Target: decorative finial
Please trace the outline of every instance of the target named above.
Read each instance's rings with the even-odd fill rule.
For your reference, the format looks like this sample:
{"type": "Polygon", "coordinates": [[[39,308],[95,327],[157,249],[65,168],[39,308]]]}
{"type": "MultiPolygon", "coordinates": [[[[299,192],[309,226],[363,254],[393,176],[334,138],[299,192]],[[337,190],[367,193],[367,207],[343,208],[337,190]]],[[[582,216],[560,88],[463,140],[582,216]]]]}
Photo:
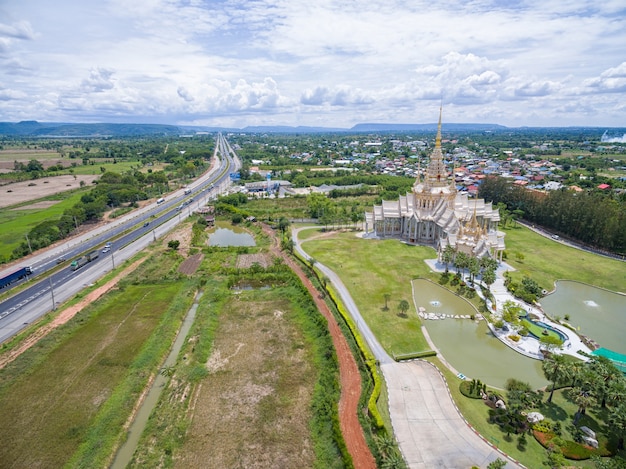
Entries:
{"type": "Polygon", "coordinates": [[[438,123],[437,136],[436,134],[435,148],[441,148],[441,135],[442,115],[442,106],[440,106],[440,114],[438,123]]]}

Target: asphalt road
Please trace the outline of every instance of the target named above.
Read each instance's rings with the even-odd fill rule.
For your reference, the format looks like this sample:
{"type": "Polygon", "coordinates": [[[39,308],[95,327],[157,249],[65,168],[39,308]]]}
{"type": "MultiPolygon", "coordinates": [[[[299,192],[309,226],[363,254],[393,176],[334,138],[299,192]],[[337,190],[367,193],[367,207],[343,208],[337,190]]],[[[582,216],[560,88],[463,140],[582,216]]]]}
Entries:
{"type": "MultiPolygon", "coordinates": [[[[94,283],[105,274],[170,231],[194,210],[228,189],[231,183],[229,173],[238,169],[240,165],[238,158],[226,140],[219,134],[214,157],[222,156],[217,165],[189,186],[193,193],[186,195],[182,189],[166,196],[166,201],[161,204],[152,204],[54,248],[27,259],[35,273],[27,282],[28,286],[0,303],[0,343],[6,340],[86,287],[94,283]],[[97,249],[100,257],[75,271],[70,269],[70,260],[97,249]],[[107,242],[111,242],[111,250],[102,254],[102,246],[107,242]],[[56,261],[61,255],[66,259],[58,270],[56,261]],[[176,210],[184,200],[192,200],[181,210],[176,210]]],[[[1,273],[8,273],[19,268],[14,267],[1,273]]],[[[15,288],[19,283],[10,286],[15,288]]]]}

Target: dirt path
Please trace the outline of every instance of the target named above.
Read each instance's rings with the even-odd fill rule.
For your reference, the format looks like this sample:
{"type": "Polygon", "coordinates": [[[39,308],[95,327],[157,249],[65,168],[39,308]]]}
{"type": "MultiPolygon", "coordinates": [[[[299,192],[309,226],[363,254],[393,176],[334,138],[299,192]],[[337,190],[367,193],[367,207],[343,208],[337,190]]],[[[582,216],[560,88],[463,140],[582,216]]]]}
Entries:
{"type": "Polygon", "coordinates": [[[113,288],[119,281],[137,268],[146,258],[143,258],[130,265],[107,283],[96,289],[91,292],[78,303],[65,309],[48,324],[38,329],[32,334],[18,347],[1,356],[0,357],[0,369],[2,369],[56,328],[66,323],[85,307],[98,299],[113,288]]]}
{"type": "Polygon", "coordinates": [[[376,468],[376,462],[366,442],[365,437],[358,418],[358,406],[361,390],[361,380],[357,365],[347,342],[339,326],[324,300],[319,298],[319,293],[297,263],[278,248],[278,241],[273,230],[268,225],[263,225],[263,230],[273,241],[271,249],[274,254],[283,259],[288,266],[297,274],[312,296],[318,309],[328,321],[329,329],[336,352],[339,364],[341,395],[339,403],[339,417],[341,430],[348,450],[352,458],[354,467],[360,469],[376,468]]]}

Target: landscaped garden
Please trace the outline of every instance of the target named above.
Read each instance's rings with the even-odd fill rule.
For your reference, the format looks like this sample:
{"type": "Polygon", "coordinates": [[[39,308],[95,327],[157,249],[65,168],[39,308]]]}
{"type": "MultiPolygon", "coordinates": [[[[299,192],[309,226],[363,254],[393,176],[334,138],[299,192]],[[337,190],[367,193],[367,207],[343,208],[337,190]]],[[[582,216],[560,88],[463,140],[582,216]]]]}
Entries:
{"type": "MultiPolygon", "coordinates": [[[[550,402],[546,402],[547,394],[533,390],[524,383],[512,379],[504,391],[474,384],[473,391],[484,388],[487,395],[499,397],[489,407],[482,398],[474,399],[464,397],[458,385],[460,379],[440,364],[440,368],[448,380],[451,392],[466,419],[487,439],[514,458],[533,468],[548,465],[555,468],[564,465],[589,468],[620,467],[620,458],[605,458],[600,463],[593,458],[611,455],[625,457],[626,453],[620,448],[619,427],[622,433],[626,432],[619,420],[626,409],[617,396],[626,396],[626,389],[619,394],[620,384],[614,384],[615,400],[608,401],[609,390],[597,389],[581,389],[571,376],[562,384],[563,378],[558,379],[560,386],[573,384],[577,386],[556,390],[550,402]],[[586,426],[596,434],[599,449],[592,449],[583,443],[580,426],[586,426]],[[545,418],[534,428],[528,420],[528,413],[539,412],[545,418]],[[507,408],[494,408],[499,399],[507,408]],[[576,427],[573,426],[574,417],[578,419],[576,427]],[[607,397],[602,408],[602,396],[607,397]]],[[[413,321],[413,316],[403,319],[395,314],[384,315],[387,298],[391,306],[408,294],[405,284],[412,278],[422,277],[440,280],[423,261],[435,257],[434,251],[425,247],[408,246],[395,240],[365,240],[357,238],[354,233],[325,234],[319,230],[306,231],[304,247],[308,254],[333,269],[341,276],[363,315],[388,351],[409,351],[409,345],[419,344],[420,331],[412,329],[409,335],[406,321],[413,321]]],[[[539,276],[541,283],[548,286],[558,278],[577,278],[581,268],[576,259],[584,264],[592,258],[595,262],[593,284],[615,289],[615,275],[624,277],[617,269],[624,265],[616,261],[577,251],[559,244],[556,248],[558,256],[550,256],[552,266],[539,276]]],[[[509,248],[516,250],[543,250],[556,244],[524,228],[506,230],[516,233],[509,248]]],[[[517,321],[523,334],[532,333],[543,338],[545,328],[519,317],[526,315],[523,308],[513,305],[510,309],[511,321],[517,321]]],[[[544,265],[544,259],[532,253],[526,257],[517,259],[516,264],[521,265],[528,276],[544,265]]],[[[582,367],[582,361],[571,358],[574,371],[582,367]]],[[[517,272],[513,279],[524,278],[517,272]]],[[[546,373],[549,380],[552,374],[546,373]]]]}

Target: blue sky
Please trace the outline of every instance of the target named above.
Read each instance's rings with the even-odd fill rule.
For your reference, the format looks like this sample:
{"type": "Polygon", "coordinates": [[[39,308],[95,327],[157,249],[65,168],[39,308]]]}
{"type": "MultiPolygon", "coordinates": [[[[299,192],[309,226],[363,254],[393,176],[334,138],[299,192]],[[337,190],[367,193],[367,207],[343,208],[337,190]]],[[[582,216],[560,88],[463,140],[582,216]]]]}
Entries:
{"type": "Polygon", "coordinates": [[[135,122],[245,127],[249,125],[299,125],[348,127],[361,122],[410,123],[436,122],[440,103],[444,105],[444,122],[481,122],[515,126],[626,126],[626,3],[622,0],[589,1],[577,0],[471,0],[467,1],[377,0],[97,0],[0,0],[0,121],[135,122]]]}

